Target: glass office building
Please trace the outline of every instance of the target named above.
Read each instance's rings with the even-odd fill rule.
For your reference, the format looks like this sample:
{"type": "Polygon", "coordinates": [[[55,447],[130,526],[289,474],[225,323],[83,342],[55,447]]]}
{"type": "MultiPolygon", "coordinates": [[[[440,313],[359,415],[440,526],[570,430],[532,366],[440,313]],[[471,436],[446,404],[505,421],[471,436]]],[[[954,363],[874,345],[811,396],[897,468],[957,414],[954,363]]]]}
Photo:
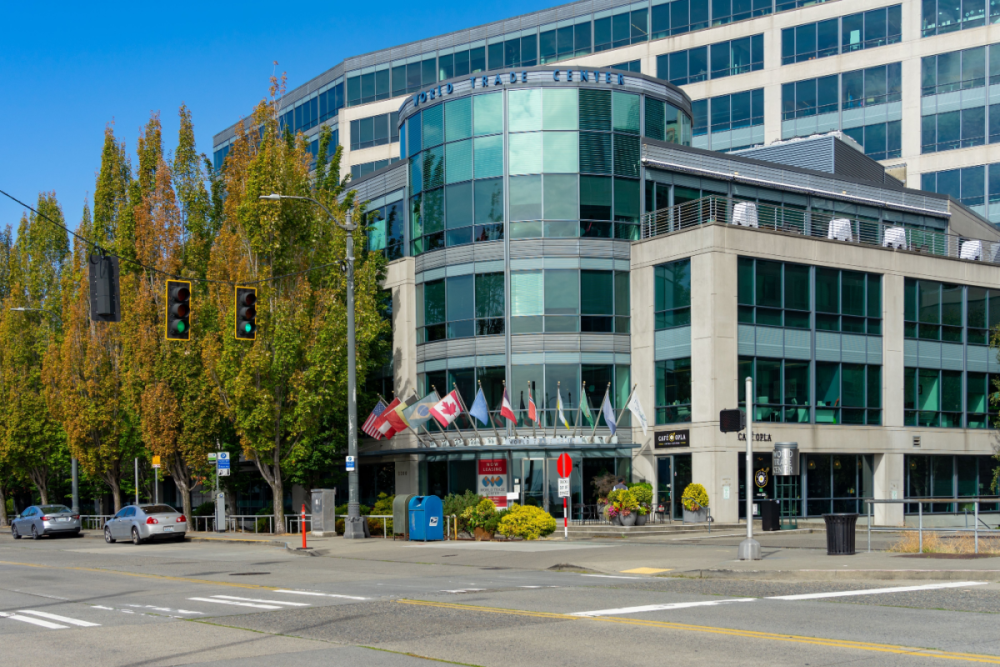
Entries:
{"type": "MultiPolygon", "coordinates": [[[[447,493],[477,487],[477,461],[506,457],[509,485],[520,484],[520,500],[546,506],[555,501],[554,457],[564,450],[574,455],[573,501],[579,508],[593,501],[590,481],[603,471],[651,482],[670,513],[688,481],[706,485],[717,520],[737,520],[743,494],[742,441],[718,433],[718,409],[743,406],[742,379],[754,378],[753,415],[761,438],[754,465],[769,470],[773,441],[798,441],[803,473],[794,483],[772,479],[754,494],[781,498],[796,515],[863,507],[860,498],[940,497],[924,511],[960,511],[962,496],[989,492],[993,379],[1000,371],[988,332],[1000,322],[998,235],[989,223],[1000,222],[1000,161],[992,144],[1000,133],[1000,49],[987,36],[1000,11],[945,2],[908,3],[654,0],[605,8],[579,2],[347,59],[285,96],[282,122],[314,143],[323,125],[334,130],[360,199],[368,201],[369,244],[391,259],[386,287],[394,292],[394,359],[382,383],[404,397],[458,387],[469,404],[480,385],[494,410],[506,385],[519,422],[500,437],[589,436],[575,421],[584,394],[592,410],[607,396],[617,414],[634,388],[650,424],[645,434],[625,413],[616,438],[599,422],[595,440],[478,445],[434,433],[435,447],[405,436],[363,446],[362,467],[377,467],[382,491],[447,493]],[[531,393],[540,411],[535,429],[520,411],[531,393]],[[570,430],[557,423],[557,394],[570,417],[570,430]]],[[[215,165],[222,169],[234,129],[215,135],[215,165]]],[[[915,507],[898,505],[876,516],[896,524],[915,507]]]]}

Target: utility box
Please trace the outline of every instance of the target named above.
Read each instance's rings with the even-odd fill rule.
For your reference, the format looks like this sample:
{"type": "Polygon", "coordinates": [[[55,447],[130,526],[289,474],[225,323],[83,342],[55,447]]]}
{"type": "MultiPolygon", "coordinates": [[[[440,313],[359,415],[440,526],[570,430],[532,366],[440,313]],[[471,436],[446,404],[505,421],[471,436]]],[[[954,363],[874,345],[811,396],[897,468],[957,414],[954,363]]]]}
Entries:
{"type": "Polygon", "coordinates": [[[395,540],[396,535],[402,535],[404,539],[409,539],[409,505],[410,499],[414,497],[413,494],[400,494],[395,496],[393,503],[393,536],[395,540]]]}
{"type": "Polygon", "coordinates": [[[217,492],[215,500],[215,528],[216,532],[226,532],[226,523],[225,492],[217,492]]]}
{"type": "Polygon", "coordinates": [[[436,496],[415,496],[410,499],[408,508],[409,514],[409,539],[425,541],[443,541],[443,508],[442,501],[436,496]]]}
{"type": "Polygon", "coordinates": [[[312,534],[322,536],[336,534],[335,508],[336,504],[336,489],[313,489],[311,493],[312,534]]]}

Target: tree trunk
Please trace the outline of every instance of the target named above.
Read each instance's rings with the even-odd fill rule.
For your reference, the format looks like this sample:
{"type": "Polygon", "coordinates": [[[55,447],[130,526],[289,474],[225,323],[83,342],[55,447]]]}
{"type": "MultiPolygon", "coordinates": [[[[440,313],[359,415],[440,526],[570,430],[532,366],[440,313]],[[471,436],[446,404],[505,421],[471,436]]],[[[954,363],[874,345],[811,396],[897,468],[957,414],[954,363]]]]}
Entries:
{"type": "Polygon", "coordinates": [[[40,505],[49,505],[47,484],[48,478],[48,471],[47,467],[38,467],[29,469],[29,477],[39,493],[40,497],[40,505]]]}
{"type": "Polygon", "coordinates": [[[181,495],[182,501],[182,511],[186,518],[193,524],[192,516],[191,487],[188,467],[184,463],[179,457],[175,457],[173,464],[174,481],[177,488],[181,495]]]}
{"type": "Polygon", "coordinates": [[[109,473],[102,473],[101,475],[111,491],[113,498],[113,504],[114,508],[112,513],[116,514],[122,507],[121,487],[117,477],[109,473]]]}
{"type": "Polygon", "coordinates": [[[275,534],[284,534],[283,489],[280,470],[280,463],[277,451],[274,456],[274,464],[273,468],[255,457],[255,462],[261,474],[272,490],[272,510],[274,517],[274,529],[275,534]]]}
{"type": "Polygon", "coordinates": [[[3,487],[0,483],[0,526],[7,526],[9,521],[6,508],[6,499],[3,487]]]}

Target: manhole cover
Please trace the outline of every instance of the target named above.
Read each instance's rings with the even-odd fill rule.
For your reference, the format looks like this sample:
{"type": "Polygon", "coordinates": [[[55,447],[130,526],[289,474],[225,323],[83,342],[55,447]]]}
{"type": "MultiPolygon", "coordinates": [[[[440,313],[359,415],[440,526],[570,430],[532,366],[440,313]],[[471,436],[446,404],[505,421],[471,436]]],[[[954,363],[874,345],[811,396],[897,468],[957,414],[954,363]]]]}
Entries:
{"type": "Polygon", "coordinates": [[[241,572],[239,573],[231,573],[230,576],[250,576],[265,575],[269,575],[271,572],[241,572]]]}

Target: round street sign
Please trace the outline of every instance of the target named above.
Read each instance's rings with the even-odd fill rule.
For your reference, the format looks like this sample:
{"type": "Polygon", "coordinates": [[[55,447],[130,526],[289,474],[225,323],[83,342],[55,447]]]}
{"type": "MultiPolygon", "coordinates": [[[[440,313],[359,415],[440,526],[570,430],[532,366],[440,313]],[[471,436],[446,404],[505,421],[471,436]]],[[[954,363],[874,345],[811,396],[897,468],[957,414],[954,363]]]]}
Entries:
{"type": "Polygon", "coordinates": [[[558,457],[557,466],[557,472],[560,477],[569,477],[572,470],[572,462],[571,458],[568,454],[564,453],[558,457]]]}

